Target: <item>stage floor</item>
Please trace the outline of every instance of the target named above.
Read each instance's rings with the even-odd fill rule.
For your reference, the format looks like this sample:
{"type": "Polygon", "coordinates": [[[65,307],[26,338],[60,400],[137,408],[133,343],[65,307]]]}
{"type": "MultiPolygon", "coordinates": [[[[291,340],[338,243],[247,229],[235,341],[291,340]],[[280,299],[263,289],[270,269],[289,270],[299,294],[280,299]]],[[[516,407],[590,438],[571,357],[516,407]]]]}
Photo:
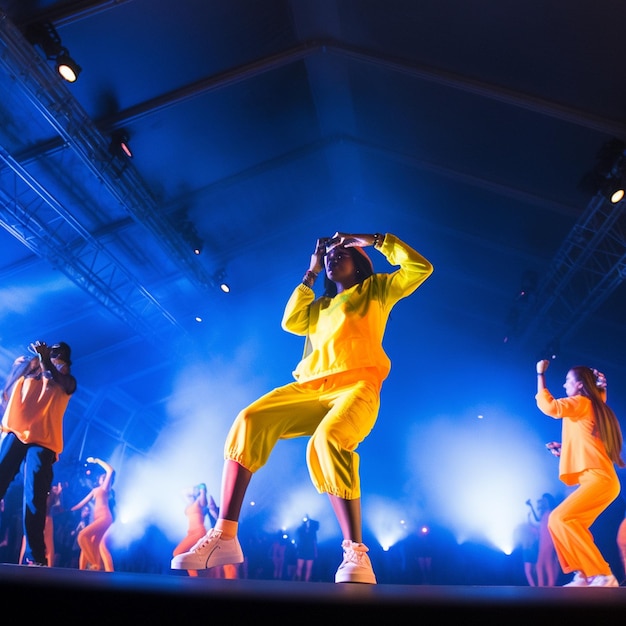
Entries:
{"type": "Polygon", "coordinates": [[[452,617],[467,620],[480,620],[480,624],[501,624],[524,618],[566,620],[569,626],[576,623],[588,624],[590,619],[614,619],[626,615],[626,588],[535,588],[520,586],[394,585],[364,585],[240,579],[233,580],[198,578],[165,574],[109,573],[60,568],[45,568],[0,563],[0,587],[5,608],[31,612],[32,616],[45,614],[66,624],[83,622],[116,624],[134,619],[159,623],[174,623],[178,620],[199,619],[265,619],[309,622],[329,619],[328,626],[339,617],[400,620],[399,610],[412,613],[428,622],[452,617]]]}

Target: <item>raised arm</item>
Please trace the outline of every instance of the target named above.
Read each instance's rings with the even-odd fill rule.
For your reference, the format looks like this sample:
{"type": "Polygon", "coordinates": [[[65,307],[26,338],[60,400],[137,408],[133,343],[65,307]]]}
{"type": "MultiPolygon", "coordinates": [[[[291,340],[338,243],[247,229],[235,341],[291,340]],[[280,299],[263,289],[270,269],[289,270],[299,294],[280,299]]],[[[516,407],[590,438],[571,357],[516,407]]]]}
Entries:
{"type": "Polygon", "coordinates": [[[63,388],[69,396],[75,392],[77,385],[75,377],[70,372],[70,365],[64,364],[59,370],[52,361],[50,354],[50,347],[45,342],[37,341],[31,344],[31,349],[37,353],[43,370],[49,372],[53,380],[63,388]]]}
{"type": "Polygon", "coordinates": [[[537,392],[539,392],[546,388],[545,381],[545,373],[548,368],[550,364],[550,361],[545,359],[537,362],[536,366],[537,378],[537,392]]]}
{"type": "Polygon", "coordinates": [[[201,483],[196,486],[197,492],[197,498],[198,502],[203,509],[205,509],[208,507],[207,492],[207,487],[205,483],[201,483]]]}
{"type": "Polygon", "coordinates": [[[539,523],[540,519],[536,512],[530,499],[526,500],[526,504],[530,507],[530,511],[535,521],[539,523]]]}
{"type": "Polygon", "coordinates": [[[111,483],[114,471],[113,467],[109,464],[101,459],[92,457],[88,457],[87,460],[88,463],[92,463],[100,465],[105,471],[105,477],[101,485],[102,488],[108,491],[111,487],[111,483]]]}
{"type": "Polygon", "coordinates": [[[607,402],[607,397],[608,393],[607,388],[607,380],[605,375],[594,368],[592,371],[596,378],[596,386],[600,392],[601,395],[605,403],[607,402]]]}

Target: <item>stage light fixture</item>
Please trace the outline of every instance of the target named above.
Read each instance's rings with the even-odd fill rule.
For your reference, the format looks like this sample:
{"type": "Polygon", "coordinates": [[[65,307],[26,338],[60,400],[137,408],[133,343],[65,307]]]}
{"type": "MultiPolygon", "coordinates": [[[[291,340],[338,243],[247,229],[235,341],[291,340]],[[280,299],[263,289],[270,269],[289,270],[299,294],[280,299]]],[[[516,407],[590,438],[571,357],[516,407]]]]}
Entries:
{"type": "Polygon", "coordinates": [[[616,204],[620,202],[624,199],[626,191],[626,144],[622,141],[617,139],[613,139],[604,145],[598,156],[598,163],[596,167],[595,174],[599,180],[598,189],[605,198],[612,204],[616,204]]]}
{"type": "Polygon", "coordinates": [[[196,237],[192,243],[192,246],[194,254],[199,255],[200,255],[203,249],[203,245],[204,245],[202,240],[196,237]]]}
{"type": "Polygon", "coordinates": [[[605,193],[606,197],[612,204],[616,204],[623,200],[625,196],[626,190],[625,192],[626,182],[625,177],[620,177],[609,180],[606,186],[605,193]]]}
{"type": "Polygon", "coordinates": [[[54,26],[50,23],[34,24],[29,27],[25,35],[29,42],[34,46],[39,46],[46,56],[47,60],[55,62],[55,66],[57,71],[62,78],[68,82],[72,83],[76,81],[82,69],[71,57],[67,48],[63,47],[60,38],[54,26]]]}
{"type": "Polygon", "coordinates": [[[58,73],[68,82],[72,83],[76,81],[82,69],[69,55],[66,49],[62,48],[60,53],[56,57],[56,68],[58,73]]]}
{"type": "Polygon", "coordinates": [[[111,142],[109,148],[110,153],[115,156],[122,159],[127,157],[132,159],[133,154],[129,144],[129,139],[127,131],[121,129],[114,131],[111,135],[111,142]]]}
{"type": "Polygon", "coordinates": [[[230,288],[229,284],[225,281],[226,276],[226,272],[222,269],[215,273],[214,280],[215,282],[224,293],[230,293],[230,288]]]}

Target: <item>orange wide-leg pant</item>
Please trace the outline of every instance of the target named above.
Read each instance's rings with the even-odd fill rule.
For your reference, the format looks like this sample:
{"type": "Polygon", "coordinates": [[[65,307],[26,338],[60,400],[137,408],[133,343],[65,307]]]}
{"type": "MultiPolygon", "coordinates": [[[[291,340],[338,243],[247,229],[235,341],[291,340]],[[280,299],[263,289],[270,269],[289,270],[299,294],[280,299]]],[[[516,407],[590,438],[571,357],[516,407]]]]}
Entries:
{"type": "Polygon", "coordinates": [[[620,492],[620,484],[616,472],[597,469],[589,469],[579,473],[579,486],[569,495],[550,513],[548,525],[562,570],[566,573],[577,571],[586,577],[612,574],[610,567],[595,543],[590,527],[600,514],[616,499],[620,492]]]}

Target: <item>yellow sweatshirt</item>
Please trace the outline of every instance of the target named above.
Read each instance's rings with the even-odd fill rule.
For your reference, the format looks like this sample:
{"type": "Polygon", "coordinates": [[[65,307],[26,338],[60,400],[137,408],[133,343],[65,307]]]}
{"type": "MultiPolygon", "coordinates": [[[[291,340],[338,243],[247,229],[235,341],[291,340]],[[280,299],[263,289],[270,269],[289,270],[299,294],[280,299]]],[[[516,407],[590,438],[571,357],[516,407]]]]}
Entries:
{"type": "Polygon", "coordinates": [[[304,355],[293,373],[296,380],[306,382],[353,369],[377,368],[381,382],[389,375],[391,363],[382,346],[383,337],[390,311],[398,301],[414,292],[432,274],[433,266],[424,257],[393,235],[387,234],[379,250],[391,265],[400,265],[399,269],[391,273],[375,273],[364,281],[338,294],[334,298],[322,297],[316,299],[313,289],[301,284],[295,288],[286,306],[281,324],[283,329],[296,335],[307,337],[304,355]]]}

